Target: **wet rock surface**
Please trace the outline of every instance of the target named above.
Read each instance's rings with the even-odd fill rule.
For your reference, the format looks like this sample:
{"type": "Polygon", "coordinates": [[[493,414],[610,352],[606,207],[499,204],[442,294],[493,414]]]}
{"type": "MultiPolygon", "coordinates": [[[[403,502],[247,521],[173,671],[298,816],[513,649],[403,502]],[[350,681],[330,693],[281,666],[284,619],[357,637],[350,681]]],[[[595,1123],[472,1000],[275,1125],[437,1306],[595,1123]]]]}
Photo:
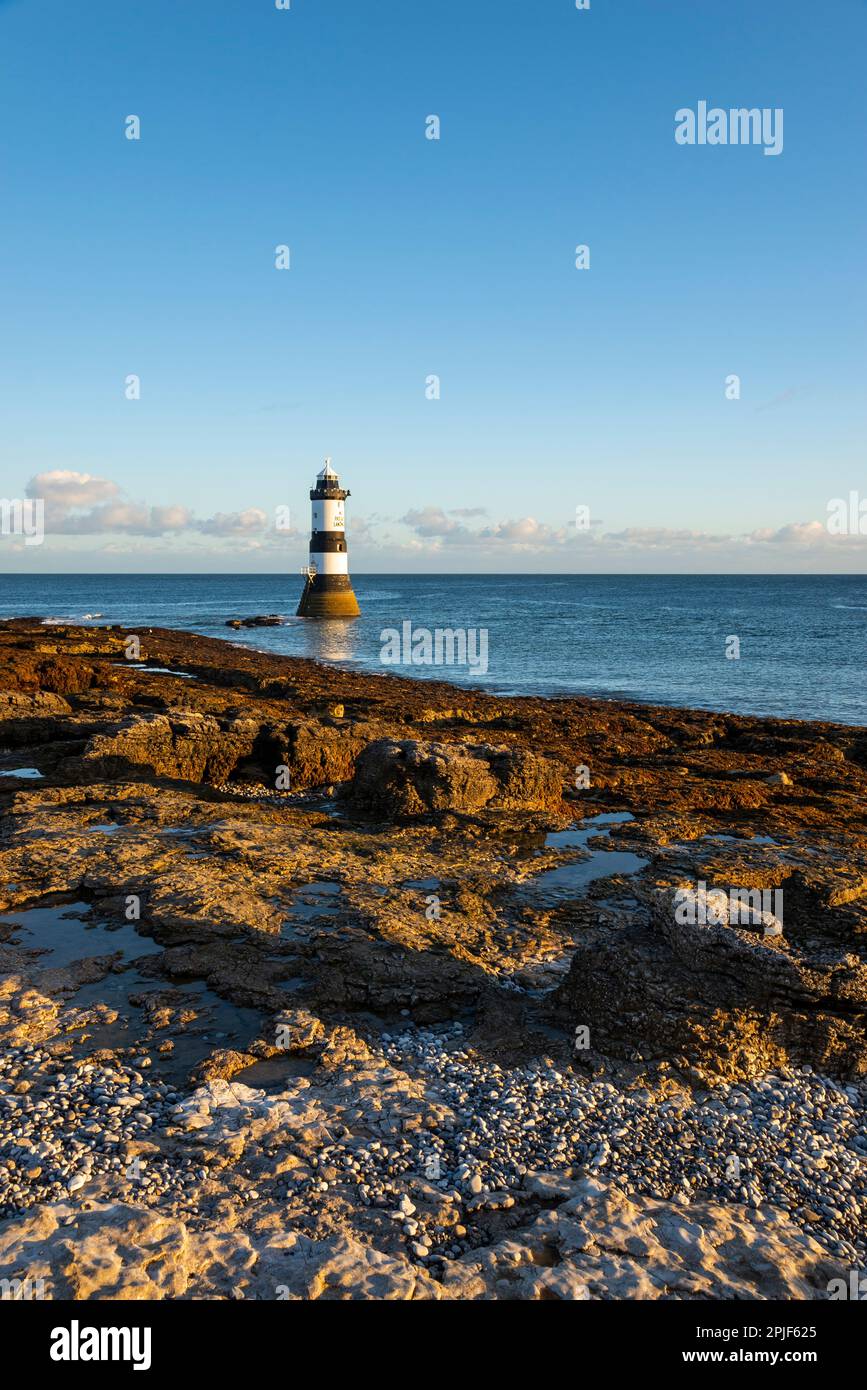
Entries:
{"type": "Polygon", "coordinates": [[[578,700],[502,699],[440,685],[339,671],[175,632],[72,628],[16,619],[0,630],[0,1278],[46,1278],[58,1297],[434,1298],[825,1297],[828,1281],[863,1259],[867,1186],[867,838],[865,730],[578,700]],[[762,914],[705,916],[708,891],[782,892],[781,933],[762,914]]]}

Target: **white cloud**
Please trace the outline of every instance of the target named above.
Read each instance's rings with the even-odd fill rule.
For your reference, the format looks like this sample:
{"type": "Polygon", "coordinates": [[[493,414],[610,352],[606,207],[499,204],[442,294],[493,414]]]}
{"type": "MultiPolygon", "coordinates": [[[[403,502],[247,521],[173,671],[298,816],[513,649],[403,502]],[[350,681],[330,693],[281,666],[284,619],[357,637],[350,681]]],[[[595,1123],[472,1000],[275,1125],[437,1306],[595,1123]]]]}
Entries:
{"type": "Polygon", "coordinates": [[[452,519],[453,515],[483,514],[483,509],[468,509],[464,512],[447,513],[440,507],[428,506],[422,509],[412,509],[400,520],[412,529],[417,537],[434,539],[451,546],[467,545],[476,548],[484,548],[491,544],[506,542],[520,548],[534,548],[563,543],[567,535],[566,530],[555,530],[529,516],[513,521],[498,522],[478,529],[472,529],[452,519]]]}
{"type": "Polygon", "coordinates": [[[187,508],[176,506],[149,506],[119,501],[92,508],[88,513],[59,515],[46,509],[46,532],[76,535],[124,533],[128,535],[157,536],[182,531],[190,528],[192,515],[187,508]]]}
{"type": "Polygon", "coordinates": [[[753,531],[744,539],[749,542],[804,546],[826,545],[848,539],[865,539],[831,536],[825,524],[816,521],[791,523],[775,530],[769,528],[753,531]]]}
{"type": "Polygon", "coordinates": [[[822,521],[793,522],[778,528],[758,529],[748,533],[710,532],[697,529],[635,526],[616,531],[585,530],[569,527],[555,528],[529,517],[499,522],[473,529],[452,520],[452,515],[433,505],[408,512],[401,520],[415,532],[408,548],[416,550],[426,542],[429,553],[441,552],[444,548],[504,554],[536,553],[568,557],[570,553],[597,558],[627,553],[718,555],[721,550],[744,553],[756,545],[776,547],[780,552],[798,553],[807,550],[834,553],[854,547],[867,550],[867,536],[833,536],[822,521]]]}
{"type": "Polygon", "coordinates": [[[477,534],[483,543],[492,542],[504,542],[517,547],[545,548],[562,546],[568,538],[568,533],[564,528],[556,529],[538,522],[531,516],[514,521],[501,522],[481,529],[477,534]]]}
{"type": "Polygon", "coordinates": [[[46,502],[67,509],[88,507],[120,494],[118,485],[108,480],[97,478],[87,473],[60,469],[42,472],[34,476],[27,485],[26,494],[30,498],[43,497],[46,502]]]}
{"type": "MultiPolygon", "coordinates": [[[[269,524],[267,513],[255,507],[232,513],[218,513],[204,520],[197,520],[190,509],[179,504],[149,505],[125,499],[119,486],[110,480],[71,470],[48,470],[34,476],[26,486],[26,495],[30,498],[43,498],[45,505],[46,533],[66,535],[125,535],[157,538],[188,532],[224,537],[246,537],[267,532],[269,524]]],[[[282,531],[282,539],[298,533],[282,531]]]]}
{"type": "Polygon", "coordinates": [[[602,537],[602,541],[644,548],[695,546],[714,546],[731,544],[735,538],[728,534],[720,533],[715,534],[691,529],[679,529],[659,527],[630,527],[618,532],[605,533],[602,537]]]}
{"type": "Polygon", "coordinates": [[[426,537],[462,536],[471,539],[473,533],[456,521],[452,520],[440,507],[427,506],[422,509],[412,509],[401,518],[402,522],[412,528],[419,536],[426,537]]]}
{"type": "MultiPolygon", "coordinates": [[[[567,572],[574,569],[659,569],[668,561],[680,568],[703,570],[728,565],[736,568],[800,566],[815,569],[840,563],[851,568],[867,551],[867,535],[832,536],[822,520],[799,521],[740,534],[660,526],[632,526],[606,532],[598,519],[585,531],[570,525],[554,527],[531,516],[469,525],[470,519],[486,517],[486,508],[450,508],[428,505],[407,511],[399,520],[403,530],[395,533],[388,517],[351,517],[349,546],[363,569],[383,562],[416,566],[428,558],[443,567],[496,567],[513,560],[519,569],[538,564],[567,572]]],[[[148,504],[127,498],[116,482],[81,471],[58,469],[37,473],[27,485],[26,496],[44,498],[46,533],[69,537],[104,536],[103,551],[201,554],[202,558],[231,550],[284,558],[288,549],[306,540],[306,529],[277,529],[276,518],[257,506],[200,519],[181,504],[148,504]]]]}
{"type": "Polygon", "coordinates": [[[265,512],[258,508],[249,508],[243,511],[231,513],[218,513],[205,521],[197,523],[196,529],[200,530],[203,534],[219,536],[246,536],[264,532],[268,525],[268,518],[265,512]]]}

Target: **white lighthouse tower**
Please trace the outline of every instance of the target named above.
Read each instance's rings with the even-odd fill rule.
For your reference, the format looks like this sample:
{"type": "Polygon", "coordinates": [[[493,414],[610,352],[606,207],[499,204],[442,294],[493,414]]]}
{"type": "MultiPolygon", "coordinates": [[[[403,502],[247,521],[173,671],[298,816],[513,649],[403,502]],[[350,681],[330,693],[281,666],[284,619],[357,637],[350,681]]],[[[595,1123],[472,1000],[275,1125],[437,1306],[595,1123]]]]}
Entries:
{"type": "Polygon", "coordinates": [[[312,524],[308,566],[304,571],[306,581],[296,616],[329,618],[359,616],[360,610],[349,579],[344,504],[350,493],[340,487],[338,476],[331,467],[331,460],[327,457],[324,467],[317,476],[315,488],[310,491],[312,507],[312,524]]]}

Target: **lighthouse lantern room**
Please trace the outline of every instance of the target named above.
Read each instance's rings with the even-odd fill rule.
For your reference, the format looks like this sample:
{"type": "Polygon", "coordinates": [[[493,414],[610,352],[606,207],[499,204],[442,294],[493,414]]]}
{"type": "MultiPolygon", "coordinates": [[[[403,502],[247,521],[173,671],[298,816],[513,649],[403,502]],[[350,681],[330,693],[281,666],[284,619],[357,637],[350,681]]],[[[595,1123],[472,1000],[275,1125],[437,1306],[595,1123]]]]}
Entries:
{"type": "Polygon", "coordinates": [[[348,574],[348,557],[345,534],[345,499],[350,496],[349,491],[341,488],[338,476],[331,467],[331,460],[326,458],[324,467],[317,476],[316,485],[309,493],[312,506],[312,522],[309,552],[309,565],[304,568],[305,585],[296,616],[321,618],[358,617],[360,610],[348,574]]]}

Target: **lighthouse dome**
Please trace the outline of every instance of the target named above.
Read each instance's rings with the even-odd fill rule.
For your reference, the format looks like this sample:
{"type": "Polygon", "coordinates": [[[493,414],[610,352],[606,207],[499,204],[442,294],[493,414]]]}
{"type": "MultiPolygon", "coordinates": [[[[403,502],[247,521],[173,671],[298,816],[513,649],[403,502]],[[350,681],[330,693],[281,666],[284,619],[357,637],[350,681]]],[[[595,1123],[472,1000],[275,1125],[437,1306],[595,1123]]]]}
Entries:
{"type": "Polygon", "coordinates": [[[337,480],[338,476],[331,466],[331,458],[326,458],[324,467],[317,475],[318,480],[325,480],[330,479],[337,480]]]}

